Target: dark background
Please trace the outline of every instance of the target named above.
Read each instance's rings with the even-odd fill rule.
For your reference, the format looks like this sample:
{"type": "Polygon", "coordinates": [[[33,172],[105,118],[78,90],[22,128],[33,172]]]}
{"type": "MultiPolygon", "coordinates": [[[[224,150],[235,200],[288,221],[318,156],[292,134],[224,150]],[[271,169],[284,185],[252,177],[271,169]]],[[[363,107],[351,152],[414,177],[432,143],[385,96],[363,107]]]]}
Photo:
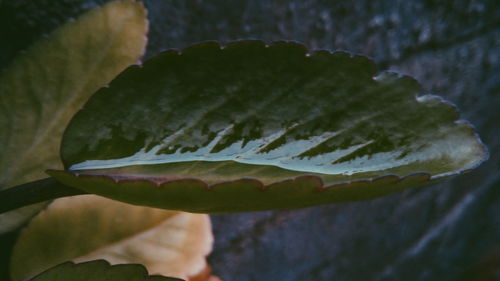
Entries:
{"type": "MultiPolygon", "coordinates": [[[[182,48],[203,40],[229,41],[234,39],[255,38],[266,40],[297,40],[314,49],[347,50],[372,57],[384,69],[396,70],[417,78],[428,92],[441,95],[456,104],[462,111],[462,117],[475,124],[482,139],[490,147],[491,159],[473,172],[440,184],[412,190],[375,200],[365,202],[324,206],[298,210],[261,212],[212,216],[216,241],[214,251],[208,259],[216,274],[226,281],[267,280],[415,280],[500,280],[500,152],[498,148],[500,144],[500,1],[439,0],[401,1],[392,0],[332,1],[321,0],[299,1],[145,0],[151,23],[147,58],[167,48],[182,48]]],[[[0,6],[0,69],[4,68],[19,51],[60,24],[105,1],[77,0],[2,0],[0,6]]],[[[4,258],[16,233],[0,236],[0,248],[4,258]]],[[[4,279],[6,265],[2,265],[0,280],[4,279]]]]}

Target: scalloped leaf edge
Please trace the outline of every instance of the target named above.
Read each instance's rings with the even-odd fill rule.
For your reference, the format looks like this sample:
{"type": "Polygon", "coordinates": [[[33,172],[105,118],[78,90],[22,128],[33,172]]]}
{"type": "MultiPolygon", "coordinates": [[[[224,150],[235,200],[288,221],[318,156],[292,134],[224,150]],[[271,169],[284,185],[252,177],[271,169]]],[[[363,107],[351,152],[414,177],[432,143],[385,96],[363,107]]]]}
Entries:
{"type": "MultiPolygon", "coordinates": [[[[259,179],[243,178],[237,180],[223,181],[214,184],[210,184],[200,179],[187,177],[183,178],[176,178],[144,176],[106,175],[106,168],[101,171],[76,170],[71,167],[69,171],[60,171],[50,170],[46,172],[63,183],[94,193],[134,204],[194,212],[230,212],[305,207],[322,204],[365,200],[396,192],[412,187],[430,184],[457,175],[471,171],[489,158],[488,150],[477,134],[474,126],[469,122],[460,118],[460,112],[455,105],[438,96],[428,94],[414,97],[418,100],[431,100],[451,109],[455,117],[454,124],[463,126],[466,134],[476,141],[477,158],[473,160],[464,168],[438,174],[434,174],[424,171],[417,171],[403,175],[398,175],[391,173],[377,177],[365,178],[349,181],[343,181],[326,184],[318,175],[309,175],[310,172],[304,171],[302,175],[266,184],[259,179]],[[124,188],[111,192],[97,188],[90,187],[85,183],[79,183],[79,181],[91,182],[96,181],[103,184],[123,186],[132,185],[142,185],[152,188],[167,190],[175,189],[175,186],[190,186],[189,190],[197,194],[202,190],[218,192],[224,190],[229,190],[228,186],[246,186],[248,192],[250,185],[252,189],[273,194],[284,186],[289,186],[285,192],[292,190],[298,194],[326,194],[330,193],[351,194],[347,196],[341,196],[327,200],[319,200],[314,203],[296,202],[292,204],[252,208],[248,207],[220,208],[212,204],[195,206],[171,206],[168,202],[158,203],[145,202],[128,198],[118,192],[124,192],[124,188]],[[364,187],[371,192],[359,192],[359,187],[371,185],[379,185],[385,182],[394,186],[382,190],[374,191],[368,187],[364,187]],[[363,193],[354,196],[353,192],[363,193]],[[309,182],[305,187],[303,182],[309,182]],[[408,186],[403,185],[410,182],[408,186]],[[419,184],[414,184],[415,180],[419,184]]],[[[253,44],[265,47],[289,45],[297,50],[306,57],[317,55],[333,55],[364,60],[367,65],[374,68],[375,80],[407,79],[421,87],[417,80],[410,76],[404,75],[389,71],[377,71],[375,63],[366,56],[353,54],[345,51],[314,50],[309,52],[305,46],[299,43],[291,41],[279,41],[268,44],[261,40],[240,40],[223,45],[217,42],[209,41],[200,43],[181,50],[171,49],[163,52],[143,64],[155,64],[163,56],[188,54],[198,48],[209,47],[223,49],[248,44],[253,44]]],[[[136,65],[128,68],[112,81],[110,88],[119,78],[123,79],[139,71],[144,65],[136,65]]],[[[221,198],[235,199],[221,194],[221,198]]],[[[279,196],[275,196],[277,200],[285,201],[279,196]]],[[[232,196],[245,197],[241,193],[232,196]]],[[[69,163],[64,163],[66,167],[70,166],[69,163]]],[[[179,192],[185,193],[185,189],[179,192]]],[[[81,110],[85,110],[84,106],[81,110]]]]}
{"type": "MultiPolygon", "coordinates": [[[[64,184],[80,188],[86,191],[132,204],[199,213],[219,213],[298,208],[334,203],[352,202],[368,200],[418,186],[429,185],[446,179],[452,175],[434,178],[428,173],[413,173],[405,176],[387,175],[373,178],[340,182],[325,186],[322,179],[318,176],[312,175],[303,175],[269,184],[265,184],[258,179],[248,178],[211,184],[195,178],[168,179],[141,177],[132,177],[90,174],[71,171],[47,170],[48,174],[64,184]],[[155,193],[155,202],[138,199],[132,195],[130,200],[127,190],[138,186],[145,192],[164,192],[163,196],[155,193]],[[171,202],[178,193],[182,194],[179,199],[189,198],[188,202],[171,202]],[[268,203],[267,205],[251,206],[252,202],[268,203]],[[225,200],[230,200],[230,205],[219,204],[225,200]],[[257,197],[246,202],[247,195],[257,197]],[[239,193],[235,200],[231,200],[235,192],[239,193]],[[101,188],[101,184],[111,188],[101,188]],[[290,202],[290,197],[298,199],[290,202]],[[210,194],[215,198],[206,198],[210,194]],[[196,200],[197,196],[205,200],[196,200]],[[381,184],[386,188],[380,189],[381,184]],[[110,192],[114,196],[109,196],[110,192]],[[216,198],[220,194],[220,198],[216,198]]],[[[465,170],[456,173],[461,174],[471,171],[465,170]]]]}
{"type": "MultiPolygon", "coordinates": [[[[118,273],[123,269],[130,269],[134,268],[133,270],[140,273],[142,276],[142,278],[133,280],[136,281],[185,281],[177,278],[168,277],[157,275],[149,275],[146,269],[143,265],[139,264],[124,264],[112,265],[105,260],[94,260],[89,262],[75,263],[70,261],[62,263],[49,269],[48,269],[29,280],[32,281],[44,280],[45,276],[51,274],[57,274],[58,271],[62,271],[69,270],[75,271],[86,267],[90,269],[91,268],[95,270],[96,267],[102,271],[107,271],[111,274],[118,273]]],[[[117,281],[121,280],[119,275],[115,280],[117,281]]],[[[67,281],[65,280],[52,280],[55,281],[67,281]]],[[[102,279],[105,280],[110,280],[108,279],[102,279]]]]}

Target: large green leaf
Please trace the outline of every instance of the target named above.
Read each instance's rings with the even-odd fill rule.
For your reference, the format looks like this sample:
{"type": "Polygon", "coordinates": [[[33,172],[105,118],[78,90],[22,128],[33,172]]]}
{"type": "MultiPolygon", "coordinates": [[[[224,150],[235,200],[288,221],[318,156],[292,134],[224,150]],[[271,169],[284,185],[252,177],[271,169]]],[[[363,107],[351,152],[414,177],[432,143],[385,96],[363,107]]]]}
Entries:
{"type": "Polygon", "coordinates": [[[148,276],[147,272],[143,266],[138,264],[131,264],[111,265],[105,261],[101,260],[96,260],[88,262],[76,264],[69,262],[63,263],[51,268],[30,280],[33,281],[182,281],[181,279],[165,277],[163,276],[148,276]]]}
{"type": "MultiPolygon", "coordinates": [[[[110,3],[90,11],[74,21],[66,23],[33,45],[17,58],[13,62],[4,72],[0,81],[0,189],[43,178],[45,169],[52,167],[60,167],[59,146],[64,129],[73,115],[96,90],[107,84],[119,73],[128,66],[137,62],[143,53],[146,42],[147,23],[146,12],[141,3],[130,1],[110,3]]],[[[13,228],[40,208],[34,207],[11,213],[2,215],[0,232],[13,228]]]]}
{"type": "Polygon", "coordinates": [[[180,51],[167,51],[140,66],[131,67],[115,79],[108,88],[99,90],[72,120],[63,137],[61,153],[67,171],[48,172],[61,182],[87,191],[130,203],[198,212],[220,212],[302,207],[325,203],[367,199],[435,181],[474,168],[487,157],[487,152],[469,123],[461,120],[455,107],[437,96],[423,95],[419,84],[411,78],[386,72],[377,73],[376,66],[367,58],[346,53],[320,51],[309,53],[301,44],[280,42],[268,46],[259,41],[240,41],[222,47],[215,43],[204,43],[180,51]]]}
{"type": "Polygon", "coordinates": [[[204,272],[207,267],[206,256],[211,252],[213,239],[208,215],[179,212],[131,205],[94,195],[84,195],[57,199],[31,220],[29,224],[20,234],[13,249],[10,261],[10,271],[13,281],[24,280],[62,262],[70,260],[77,262],[104,259],[112,264],[140,263],[144,265],[150,274],[157,274],[187,279],[204,272]]]}

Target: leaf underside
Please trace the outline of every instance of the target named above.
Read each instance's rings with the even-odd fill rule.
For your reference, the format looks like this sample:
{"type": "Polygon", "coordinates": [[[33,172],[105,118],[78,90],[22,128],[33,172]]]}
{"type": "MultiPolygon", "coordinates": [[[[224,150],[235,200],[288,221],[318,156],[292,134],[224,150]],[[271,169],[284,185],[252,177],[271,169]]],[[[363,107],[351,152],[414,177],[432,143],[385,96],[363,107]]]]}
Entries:
{"type": "Polygon", "coordinates": [[[182,281],[181,279],[159,276],[148,276],[146,269],[142,265],[136,264],[129,264],[111,265],[107,262],[103,260],[92,261],[83,263],[75,264],[71,262],[66,262],[56,266],[46,271],[31,279],[31,281],[103,281],[182,281]]]}
{"type": "Polygon", "coordinates": [[[109,87],[99,90],[72,120],[63,137],[61,152],[66,171],[48,171],[59,181],[97,194],[135,204],[197,212],[227,212],[302,207],[333,202],[363,200],[433,182],[474,168],[487,158],[487,153],[470,124],[462,120],[454,106],[436,96],[422,95],[420,86],[414,79],[386,72],[378,73],[373,62],[364,57],[341,52],[318,51],[310,53],[299,43],[277,42],[269,46],[260,41],[238,41],[222,47],[216,43],[204,43],[179,51],[167,51],[139,66],[130,67],[116,78],[109,87]]]}
{"type": "MultiPolygon", "coordinates": [[[[93,93],[111,81],[114,77],[128,66],[137,62],[142,55],[146,44],[147,23],[146,12],[141,3],[129,1],[109,3],[86,13],[77,19],[61,26],[19,55],[0,77],[0,189],[7,188],[46,177],[44,170],[48,167],[62,167],[59,156],[59,146],[64,130],[71,118],[93,93]]],[[[42,204],[0,215],[0,232],[14,228],[46,205],[42,204]]]]}

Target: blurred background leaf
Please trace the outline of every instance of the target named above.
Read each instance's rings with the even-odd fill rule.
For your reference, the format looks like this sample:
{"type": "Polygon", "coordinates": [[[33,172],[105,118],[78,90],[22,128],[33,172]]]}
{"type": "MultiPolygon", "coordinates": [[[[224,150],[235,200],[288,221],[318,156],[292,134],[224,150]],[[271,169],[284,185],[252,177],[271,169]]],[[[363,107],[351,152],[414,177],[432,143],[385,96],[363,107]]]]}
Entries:
{"type": "MultiPolygon", "coordinates": [[[[61,26],[46,37],[39,40],[17,56],[0,75],[0,142],[1,146],[0,163],[0,188],[6,188],[45,177],[45,169],[52,167],[60,167],[59,146],[63,131],[73,115],[96,90],[104,86],[127,66],[138,62],[145,49],[148,24],[144,7],[140,2],[125,1],[111,3],[91,11],[77,19],[61,26]]],[[[16,227],[46,205],[38,204],[0,215],[0,233],[16,227]]]]}
{"type": "Polygon", "coordinates": [[[187,213],[135,206],[92,195],[83,195],[54,200],[48,207],[33,218],[17,239],[10,262],[12,281],[22,281],[60,263],[70,260],[80,262],[103,259],[113,264],[139,263],[145,266],[150,274],[158,274],[186,279],[204,272],[207,266],[205,259],[212,249],[213,238],[208,215],[187,213]]]}

